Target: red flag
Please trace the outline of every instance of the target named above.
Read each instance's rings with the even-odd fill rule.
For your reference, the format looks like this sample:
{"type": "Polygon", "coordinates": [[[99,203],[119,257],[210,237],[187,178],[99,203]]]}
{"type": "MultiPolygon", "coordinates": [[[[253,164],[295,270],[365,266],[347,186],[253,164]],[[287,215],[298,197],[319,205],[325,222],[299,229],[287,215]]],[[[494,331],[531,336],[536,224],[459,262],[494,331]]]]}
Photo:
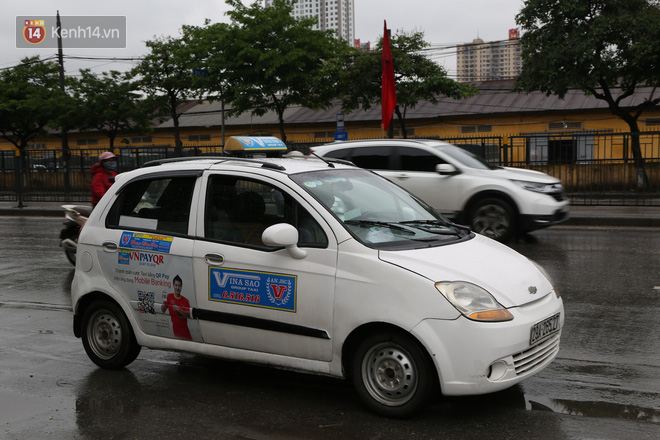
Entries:
{"type": "Polygon", "coordinates": [[[386,21],[384,21],[384,29],[382,55],[382,91],[381,95],[382,117],[381,128],[386,131],[392,118],[392,114],[396,106],[396,96],[394,80],[394,74],[390,42],[386,21]]]}

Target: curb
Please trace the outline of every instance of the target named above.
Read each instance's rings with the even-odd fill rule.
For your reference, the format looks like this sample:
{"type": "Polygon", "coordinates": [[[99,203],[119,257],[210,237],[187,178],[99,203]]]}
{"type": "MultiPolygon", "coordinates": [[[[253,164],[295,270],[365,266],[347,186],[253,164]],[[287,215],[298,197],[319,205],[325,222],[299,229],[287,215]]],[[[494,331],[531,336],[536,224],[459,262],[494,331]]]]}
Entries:
{"type": "Polygon", "coordinates": [[[570,218],[565,222],[557,226],[592,226],[615,227],[660,227],[660,218],[656,217],[622,216],[605,217],[598,215],[600,216],[578,216],[570,218]]]}
{"type": "Polygon", "coordinates": [[[32,208],[0,208],[0,216],[12,216],[35,217],[60,217],[64,218],[64,210],[60,208],[56,210],[54,209],[32,208]]]}

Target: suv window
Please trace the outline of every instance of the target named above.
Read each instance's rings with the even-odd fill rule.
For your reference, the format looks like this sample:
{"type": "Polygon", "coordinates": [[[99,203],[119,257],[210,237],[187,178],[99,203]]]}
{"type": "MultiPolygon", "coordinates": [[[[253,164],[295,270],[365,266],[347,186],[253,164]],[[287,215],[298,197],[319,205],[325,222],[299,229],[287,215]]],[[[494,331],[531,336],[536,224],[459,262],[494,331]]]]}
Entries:
{"type": "Polygon", "coordinates": [[[188,224],[190,213],[190,208],[196,177],[190,176],[180,177],[156,178],[139,180],[128,184],[122,190],[117,200],[113,206],[106,220],[106,227],[130,228],[168,233],[183,234],[188,233],[188,224]]]}
{"type": "Polygon", "coordinates": [[[389,147],[366,147],[362,148],[354,148],[350,160],[357,166],[368,169],[383,170],[390,169],[390,157],[392,154],[392,149],[389,147]]]}
{"type": "Polygon", "coordinates": [[[289,195],[274,187],[265,183],[231,176],[211,176],[208,187],[205,214],[205,238],[238,244],[244,244],[252,246],[265,247],[261,239],[263,231],[270,226],[280,223],[289,223],[299,230],[299,246],[325,247],[328,243],[327,237],[320,226],[306,210],[289,195]]]}
{"type": "Polygon", "coordinates": [[[436,155],[433,154],[422,149],[411,147],[401,147],[398,149],[400,160],[400,169],[404,171],[422,171],[435,172],[436,165],[447,163],[436,155]]]}
{"type": "Polygon", "coordinates": [[[352,162],[359,167],[369,169],[381,169],[379,170],[391,169],[390,158],[393,150],[389,147],[360,147],[358,148],[344,148],[328,152],[325,156],[333,158],[348,160],[352,162]]]}
{"type": "Polygon", "coordinates": [[[340,149],[328,152],[325,156],[327,157],[334,158],[338,159],[351,160],[351,154],[353,150],[354,149],[347,148],[344,148],[340,149]]]}

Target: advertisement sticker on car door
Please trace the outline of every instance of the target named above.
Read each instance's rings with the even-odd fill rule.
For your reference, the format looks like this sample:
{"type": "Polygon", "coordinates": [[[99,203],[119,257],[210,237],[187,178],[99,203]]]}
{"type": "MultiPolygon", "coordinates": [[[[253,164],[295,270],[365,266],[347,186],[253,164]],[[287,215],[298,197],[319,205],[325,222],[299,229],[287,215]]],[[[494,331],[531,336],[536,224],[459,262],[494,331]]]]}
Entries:
{"type": "Polygon", "coordinates": [[[284,274],[209,267],[209,300],[291,312],[296,312],[296,288],[297,276],[284,274]]]}
{"type": "MultiPolygon", "coordinates": [[[[99,252],[99,259],[104,272],[113,271],[105,276],[112,287],[119,292],[131,305],[134,311],[134,316],[145,333],[153,335],[196,341],[202,340],[198,322],[193,315],[196,303],[192,270],[192,260],[186,257],[143,250],[135,247],[121,248],[115,253],[99,252]]],[[[165,240],[148,238],[148,246],[157,249],[168,249],[172,241],[172,237],[165,237],[165,240]]]]}

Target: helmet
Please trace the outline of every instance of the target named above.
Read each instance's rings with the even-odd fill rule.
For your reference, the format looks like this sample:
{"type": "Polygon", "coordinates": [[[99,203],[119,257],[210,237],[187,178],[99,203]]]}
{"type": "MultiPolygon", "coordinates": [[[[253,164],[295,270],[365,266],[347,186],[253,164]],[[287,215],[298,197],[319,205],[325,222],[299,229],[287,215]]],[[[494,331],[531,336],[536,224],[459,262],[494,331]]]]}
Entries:
{"type": "Polygon", "coordinates": [[[108,160],[116,158],[116,156],[111,152],[104,152],[99,156],[99,160],[103,161],[104,160],[108,160]]]}

